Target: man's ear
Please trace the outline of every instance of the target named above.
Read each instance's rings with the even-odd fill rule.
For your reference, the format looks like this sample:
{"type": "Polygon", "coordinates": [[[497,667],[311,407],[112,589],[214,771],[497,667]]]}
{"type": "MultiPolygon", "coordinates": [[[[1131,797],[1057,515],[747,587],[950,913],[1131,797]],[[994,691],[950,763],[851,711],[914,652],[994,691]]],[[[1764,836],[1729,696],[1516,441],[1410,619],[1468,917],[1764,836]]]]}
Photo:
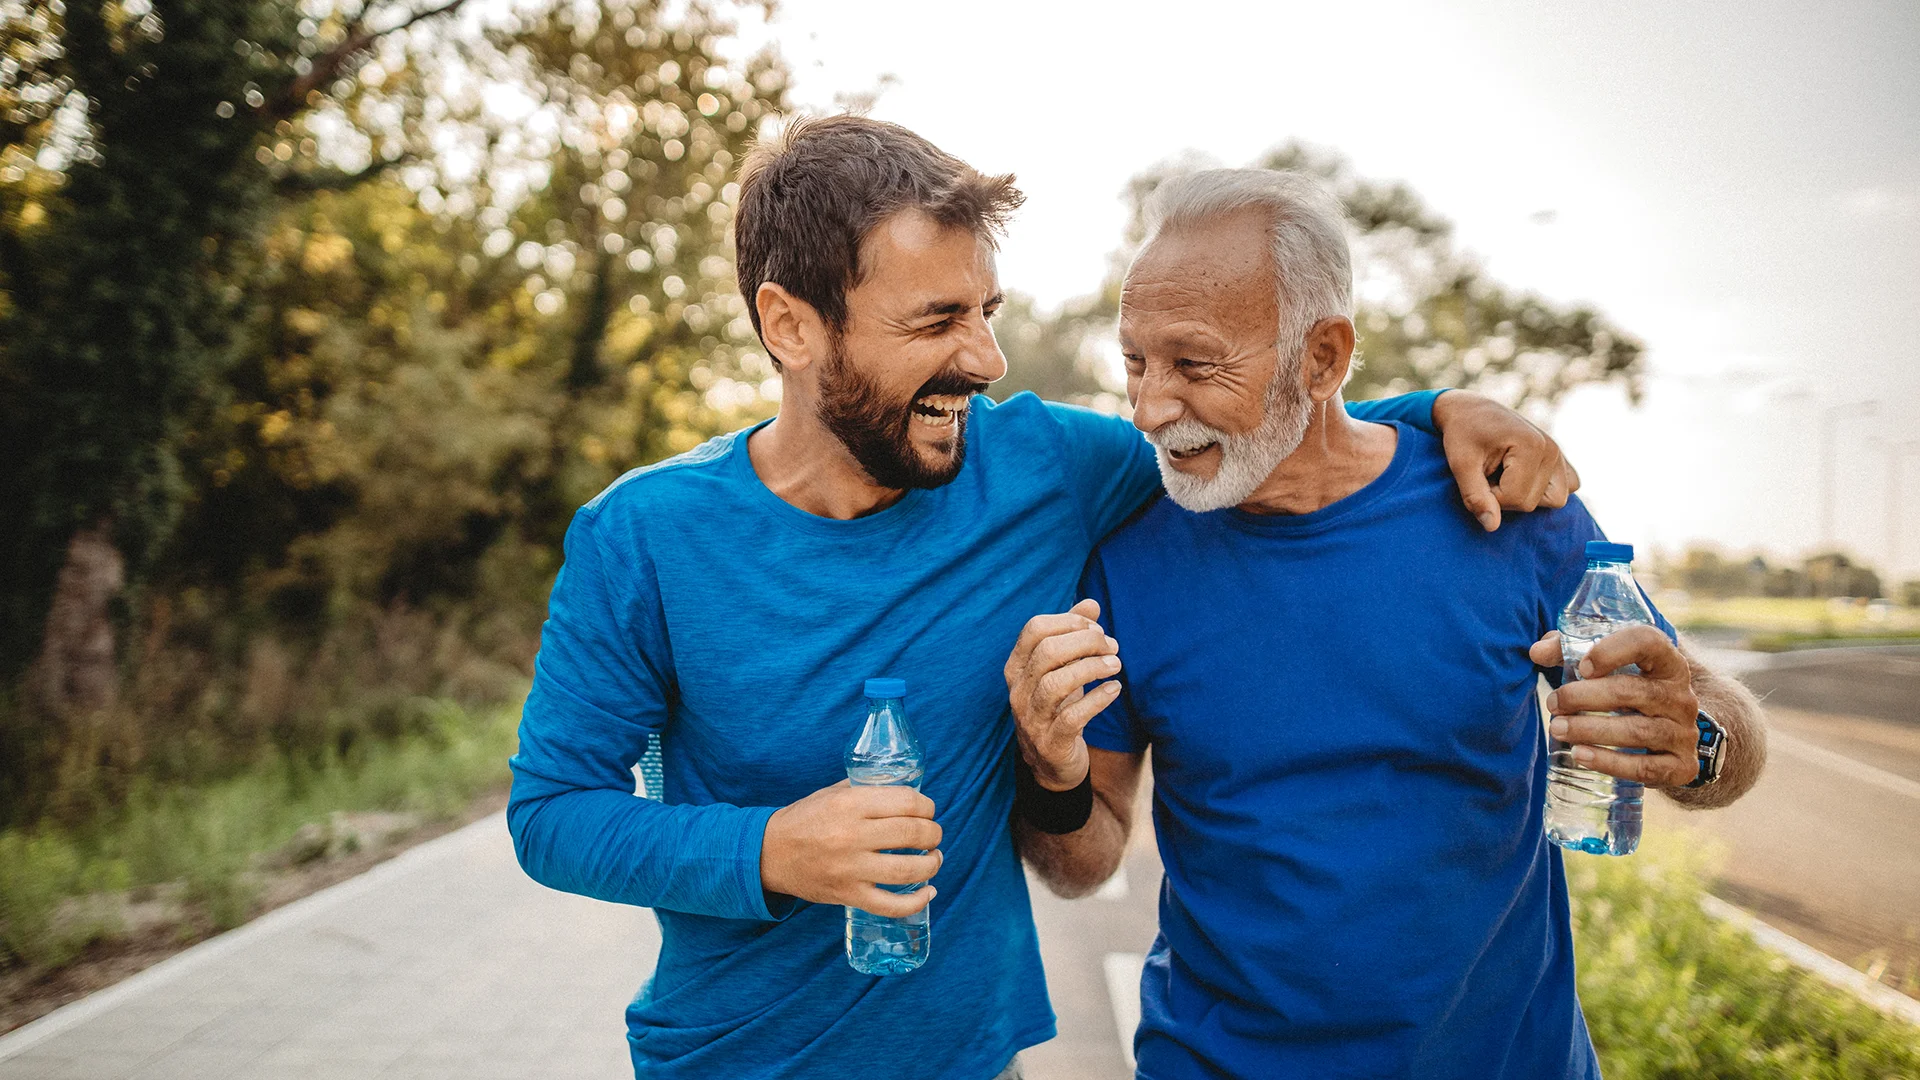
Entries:
{"type": "Polygon", "coordinates": [[[814,307],[774,282],[764,282],[758,287],[754,300],[760,320],[762,339],[773,357],[779,361],[786,372],[803,371],[828,346],[825,322],[814,307]]]}
{"type": "Polygon", "coordinates": [[[1351,367],[1356,341],[1356,331],[1351,321],[1342,315],[1319,320],[1306,335],[1303,363],[1303,379],[1312,401],[1323,402],[1332,399],[1344,384],[1351,367]]]}

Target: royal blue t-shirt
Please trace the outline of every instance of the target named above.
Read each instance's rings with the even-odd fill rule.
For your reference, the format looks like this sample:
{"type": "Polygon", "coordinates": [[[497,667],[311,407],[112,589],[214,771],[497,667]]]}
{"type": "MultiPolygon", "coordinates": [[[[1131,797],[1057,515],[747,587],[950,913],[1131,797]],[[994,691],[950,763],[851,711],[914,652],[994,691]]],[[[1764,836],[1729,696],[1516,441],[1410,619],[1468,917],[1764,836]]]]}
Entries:
{"type": "Polygon", "coordinates": [[[1289,1077],[1538,1080],[1599,1075],[1576,997],[1566,889],[1559,852],[1543,838],[1545,747],[1528,647],[1550,628],[1584,572],[1584,543],[1603,536],[1577,498],[1563,509],[1511,515],[1489,536],[1463,508],[1437,437],[1397,424],[1398,446],[1386,472],[1356,493],[1312,514],[1259,516],[1232,509],[1196,515],[1163,498],[1104,542],[1090,561],[1083,584],[1121,648],[1124,694],[1085,729],[1089,745],[1125,753],[1152,748],[1154,826],[1166,872],[1159,904],[1160,929],[1142,977],[1142,1018],[1135,1042],[1140,1075],[1151,1080],[1289,1077]]]}
{"type": "MultiPolygon", "coordinates": [[[[1092,545],[1160,487],[1152,450],[1126,421],[1020,395],[999,406],[980,396],[970,406],[965,464],[955,480],[853,521],[811,516],[773,495],[753,472],[743,430],[619,480],[579,512],[570,528],[523,720],[508,819],[521,861],[533,878],[558,889],[656,909],[663,942],[654,976],[627,1011],[635,1075],[645,1078],[853,1077],[875,1075],[875,1054],[904,1055],[916,1080],[986,1080],[1019,1050],[1054,1035],[1023,874],[1010,837],[1012,724],[1001,670],[1023,623],[1035,613],[1066,610],[1092,545]],[[758,876],[762,833],[773,810],[845,778],[843,750],[865,720],[863,680],[878,675],[907,680],[906,710],[928,757],[923,787],[944,830],[929,962],[909,976],[863,976],[845,963],[843,908],[778,898],[770,910],[758,876]],[[653,733],[664,742],[664,800],[636,798],[633,769],[653,733]]],[[[1353,410],[1431,423],[1431,395],[1420,394],[1353,410]]]]}

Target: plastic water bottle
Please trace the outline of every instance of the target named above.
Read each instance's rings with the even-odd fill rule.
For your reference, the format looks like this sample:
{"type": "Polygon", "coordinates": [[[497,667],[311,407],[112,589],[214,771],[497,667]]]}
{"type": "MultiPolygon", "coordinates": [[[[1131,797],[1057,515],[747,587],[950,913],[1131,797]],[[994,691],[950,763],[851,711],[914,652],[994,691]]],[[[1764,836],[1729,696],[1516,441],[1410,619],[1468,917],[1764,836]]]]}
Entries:
{"type": "MultiPolygon", "coordinates": [[[[904,708],[905,682],[899,679],[877,678],[864,682],[869,714],[860,732],[848,748],[845,758],[849,780],[856,786],[903,785],[919,789],[925,773],[922,747],[909,725],[904,708]]],[[[904,918],[889,918],[849,906],[846,910],[845,940],[848,963],[858,971],[873,975],[898,975],[912,972],[924,964],[930,953],[930,924],[928,907],[904,918]]],[[[882,889],[907,895],[923,887],[923,883],[900,885],[880,884],[882,889]]],[[[894,848],[887,853],[919,855],[924,851],[894,848]]]]}
{"type": "MultiPolygon", "coordinates": [[[[1564,848],[1596,854],[1629,855],[1635,851],[1641,838],[1644,784],[1615,778],[1575,763],[1570,744],[1551,739],[1544,826],[1549,840],[1564,848]]],[[[1631,573],[1632,545],[1590,540],[1585,547],[1587,569],[1579,587],[1557,621],[1563,656],[1563,684],[1579,680],[1578,666],[1599,639],[1633,625],[1657,625],[1654,617],[1631,573]]],[[[1640,674],[1636,665],[1619,668],[1619,673],[1640,674]]]]}

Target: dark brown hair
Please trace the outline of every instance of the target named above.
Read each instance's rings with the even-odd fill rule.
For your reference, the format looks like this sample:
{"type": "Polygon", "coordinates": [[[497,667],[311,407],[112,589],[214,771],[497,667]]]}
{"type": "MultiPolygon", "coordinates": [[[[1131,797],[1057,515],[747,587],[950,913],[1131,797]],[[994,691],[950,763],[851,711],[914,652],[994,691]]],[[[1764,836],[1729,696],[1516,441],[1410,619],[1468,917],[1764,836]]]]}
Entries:
{"type": "Polygon", "coordinates": [[[755,298],[760,284],[771,281],[813,306],[835,334],[844,329],[847,316],[846,294],[862,281],[861,243],[885,218],[904,209],[918,209],[948,227],[966,228],[991,241],[1024,199],[1012,175],[986,176],[900,125],[849,115],[795,119],[778,136],[754,147],[743,163],[735,222],[738,283],[756,332],[761,329],[755,298]]]}

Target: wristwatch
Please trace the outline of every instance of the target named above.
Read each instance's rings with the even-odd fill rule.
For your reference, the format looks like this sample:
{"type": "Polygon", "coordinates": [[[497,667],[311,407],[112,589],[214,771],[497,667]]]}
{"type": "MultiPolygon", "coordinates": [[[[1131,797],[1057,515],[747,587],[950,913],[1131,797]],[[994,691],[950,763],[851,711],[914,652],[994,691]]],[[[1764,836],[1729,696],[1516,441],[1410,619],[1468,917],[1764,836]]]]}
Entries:
{"type": "Polygon", "coordinates": [[[1696,722],[1699,732],[1697,748],[1699,763],[1698,776],[1683,787],[1687,788],[1701,788],[1715,783],[1720,777],[1727,740],[1726,730],[1703,709],[1697,712],[1696,722]]]}

